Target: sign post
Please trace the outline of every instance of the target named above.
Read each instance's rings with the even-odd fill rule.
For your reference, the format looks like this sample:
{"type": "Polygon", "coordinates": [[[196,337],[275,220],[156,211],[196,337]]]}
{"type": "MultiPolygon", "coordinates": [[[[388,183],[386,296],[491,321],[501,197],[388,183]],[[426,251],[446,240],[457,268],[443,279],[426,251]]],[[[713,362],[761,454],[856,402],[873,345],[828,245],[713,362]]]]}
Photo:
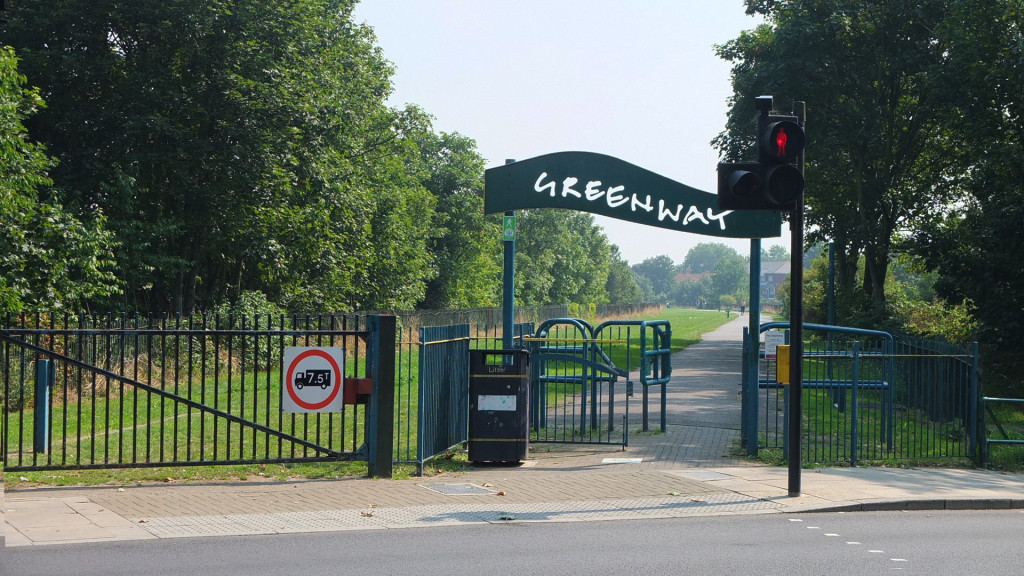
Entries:
{"type": "MultiPolygon", "coordinates": [[[[503,231],[502,235],[503,247],[503,333],[502,343],[503,348],[507,350],[513,348],[514,334],[514,304],[515,262],[516,218],[514,210],[505,210],[503,218],[503,231]]],[[[506,165],[514,164],[515,160],[506,159],[506,165]]]]}
{"type": "Polygon", "coordinates": [[[281,411],[288,413],[340,412],[344,410],[343,382],[344,378],[344,349],[339,347],[286,347],[284,353],[284,368],[282,372],[282,384],[281,411]]]}

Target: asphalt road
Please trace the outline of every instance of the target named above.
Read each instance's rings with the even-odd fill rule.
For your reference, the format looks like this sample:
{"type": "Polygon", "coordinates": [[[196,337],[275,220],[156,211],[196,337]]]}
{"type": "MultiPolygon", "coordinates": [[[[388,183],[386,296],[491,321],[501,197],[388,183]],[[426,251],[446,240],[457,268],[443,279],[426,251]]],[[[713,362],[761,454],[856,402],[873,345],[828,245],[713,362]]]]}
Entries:
{"type": "Polygon", "coordinates": [[[510,523],[482,526],[299,534],[295,535],[168,540],[10,548],[0,552],[0,574],[22,576],[68,574],[79,576],[161,575],[273,575],[414,574],[418,576],[507,575],[713,575],[853,575],[895,573],[907,574],[1019,576],[1024,570],[1024,549],[1019,545],[1024,528],[1024,511],[902,512],[736,515],[662,520],[558,523],[510,523]]]}

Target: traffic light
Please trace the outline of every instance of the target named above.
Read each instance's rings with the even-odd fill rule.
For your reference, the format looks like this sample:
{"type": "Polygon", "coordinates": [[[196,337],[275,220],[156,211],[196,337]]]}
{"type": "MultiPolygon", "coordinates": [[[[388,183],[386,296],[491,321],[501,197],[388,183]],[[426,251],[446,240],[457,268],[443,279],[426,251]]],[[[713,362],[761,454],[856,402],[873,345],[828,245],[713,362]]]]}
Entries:
{"type": "Polygon", "coordinates": [[[717,168],[718,172],[718,202],[720,210],[751,210],[758,209],[763,188],[763,181],[760,174],[760,163],[719,163],[717,168]]]}
{"type": "Polygon", "coordinates": [[[718,198],[719,208],[725,210],[752,210],[785,211],[794,210],[803,193],[804,185],[802,166],[805,140],[803,129],[797,116],[770,116],[771,96],[756,98],[760,115],[758,121],[757,162],[718,163],[718,198]]]}
{"type": "Polygon", "coordinates": [[[758,157],[763,188],[761,197],[764,209],[775,210],[792,210],[803,193],[804,181],[801,164],[805,141],[803,129],[795,116],[762,116],[759,122],[758,157]]]}

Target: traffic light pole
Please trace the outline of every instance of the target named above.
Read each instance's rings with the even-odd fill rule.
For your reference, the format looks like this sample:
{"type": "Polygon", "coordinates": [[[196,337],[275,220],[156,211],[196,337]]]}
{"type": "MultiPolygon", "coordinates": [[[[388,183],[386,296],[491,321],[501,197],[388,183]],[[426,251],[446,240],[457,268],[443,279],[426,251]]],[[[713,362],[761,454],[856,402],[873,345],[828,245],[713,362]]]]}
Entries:
{"type": "MultiPolygon", "coordinates": [[[[804,158],[806,107],[805,102],[795,102],[792,116],[772,115],[773,97],[768,94],[754,98],[756,108],[759,113],[756,140],[757,162],[718,162],[718,207],[723,210],[766,210],[791,213],[791,260],[790,385],[786,391],[788,424],[786,430],[788,442],[789,496],[800,496],[802,405],[802,356],[804,197],[804,158]]],[[[751,336],[757,338],[756,327],[751,323],[751,336]]],[[[756,436],[746,440],[756,443],[756,436]]]]}
{"type": "MultiPolygon", "coordinates": [[[[789,409],[788,448],[788,494],[792,497],[799,496],[801,491],[802,398],[803,394],[802,377],[803,358],[802,335],[803,313],[803,276],[804,194],[802,188],[791,214],[791,273],[790,364],[789,409]]],[[[806,102],[794,102],[794,113],[802,129],[806,122],[806,102]]],[[[801,151],[798,164],[802,174],[804,167],[804,155],[801,151]]]]}

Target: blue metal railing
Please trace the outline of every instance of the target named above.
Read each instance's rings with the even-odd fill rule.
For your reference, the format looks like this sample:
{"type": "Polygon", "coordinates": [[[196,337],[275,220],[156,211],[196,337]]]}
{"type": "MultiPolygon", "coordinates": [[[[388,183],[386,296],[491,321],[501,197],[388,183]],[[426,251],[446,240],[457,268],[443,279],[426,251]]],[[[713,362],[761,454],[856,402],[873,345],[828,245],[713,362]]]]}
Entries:
{"type": "MultiPolygon", "coordinates": [[[[541,323],[530,341],[532,358],[531,369],[531,426],[536,442],[629,443],[626,426],[616,426],[616,384],[619,378],[628,378],[628,370],[616,367],[595,337],[593,326],[585,320],[577,318],[552,318],[541,323]],[[612,432],[621,429],[621,439],[613,439],[612,432]]],[[[628,400],[625,411],[628,416],[628,400]]]]}
{"type": "MultiPolygon", "coordinates": [[[[640,332],[640,381],[642,389],[642,431],[649,431],[649,387],[654,386],[661,386],[661,405],[660,428],[663,433],[666,429],[667,407],[667,384],[670,380],[672,372],[671,357],[671,324],[667,321],[608,321],[598,326],[594,333],[594,338],[599,340],[603,331],[615,327],[638,327],[640,332]],[[650,333],[650,342],[647,340],[650,333]]],[[[627,341],[632,334],[627,328],[627,341]]]]}
{"type": "MultiPolygon", "coordinates": [[[[915,459],[973,456],[977,449],[977,354],[942,342],[897,339],[885,332],[805,323],[804,328],[823,335],[804,343],[802,436],[803,460],[811,462],[856,462],[860,460],[915,459]]],[[[772,372],[775,360],[767,357],[756,339],[745,334],[744,352],[757,369],[745,371],[743,436],[747,441],[747,453],[755,456],[760,446],[783,449],[788,454],[788,397],[772,372]]],[[[790,327],[785,321],[762,324],[759,332],[790,327]]]]}
{"type": "Polygon", "coordinates": [[[1024,399],[1018,399],[991,397],[981,397],[981,408],[979,412],[981,433],[980,438],[980,463],[982,467],[988,467],[990,458],[990,445],[1024,446],[1024,435],[1017,433],[1018,438],[1012,438],[992,408],[991,404],[999,404],[1017,406],[1024,412],[1024,399]],[[989,418],[1001,437],[991,438],[988,434],[988,428],[989,418]]]}

